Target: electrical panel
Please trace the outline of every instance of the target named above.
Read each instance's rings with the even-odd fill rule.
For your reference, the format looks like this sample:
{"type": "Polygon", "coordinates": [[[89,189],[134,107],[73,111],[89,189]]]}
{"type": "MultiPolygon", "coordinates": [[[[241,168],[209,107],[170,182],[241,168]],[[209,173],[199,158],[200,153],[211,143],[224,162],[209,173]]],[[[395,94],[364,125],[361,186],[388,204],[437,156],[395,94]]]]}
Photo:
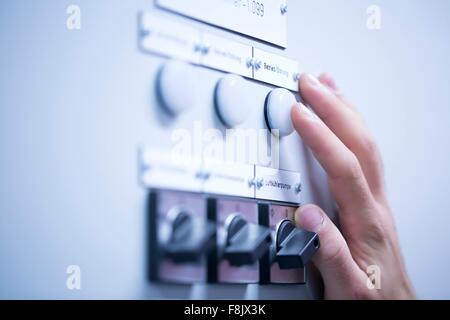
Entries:
{"type": "Polygon", "coordinates": [[[172,138],[172,143],[161,147],[150,144],[141,145],[138,154],[140,183],[149,195],[149,258],[150,279],[155,282],[184,284],[205,283],[228,284],[305,284],[308,261],[320,246],[318,235],[295,227],[294,211],[302,202],[303,180],[300,170],[289,170],[280,165],[280,145],[282,140],[287,146],[297,142],[290,117],[290,110],[299,98],[296,92],[300,71],[298,61],[288,58],[280,48],[270,52],[240,40],[231,39],[224,33],[219,34],[199,23],[193,26],[184,19],[173,19],[178,12],[286,48],[287,3],[283,1],[250,2],[245,1],[223,2],[197,1],[189,4],[183,1],[156,1],[157,6],[163,10],[168,9],[170,14],[163,16],[154,11],[141,11],[138,15],[138,45],[143,56],[163,58],[154,76],[154,94],[157,102],[151,106],[153,112],[164,115],[166,122],[161,126],[168,128],[166,139],[172,138]],[[195,137],[195,132],[178,128],[176,124],[182,117],[194,117],[185,122],[204,127],[197,129],[202,138],[195,137]],[[238,20],[219,12],[220,8],[253,17],[247,21],[238,20]],[[201,101],[207,101],[202,110],[212,116],[207,122],[199,118],[201,101]],[[207,86],[202,72],[213,72],[215,80],[207,86]],[[273,33],[261,33],[270,27],[279,32],[279,37],[272,37],[273,33]],[[260,24],[257,33],[253,24],[259,13],[260,24]],[[194,150],[192,145],[200,141],[206,143],[194,150]]]}

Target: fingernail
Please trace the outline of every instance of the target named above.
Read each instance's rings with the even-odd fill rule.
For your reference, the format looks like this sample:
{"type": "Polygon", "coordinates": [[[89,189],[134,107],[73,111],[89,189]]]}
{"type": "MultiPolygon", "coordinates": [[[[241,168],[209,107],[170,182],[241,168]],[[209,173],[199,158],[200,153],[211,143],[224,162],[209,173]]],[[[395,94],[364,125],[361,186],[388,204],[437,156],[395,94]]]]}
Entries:
{"type": "Polygon", "coordinates": [[[326,78],[326,83],[328,87],[332,90],[337,92],[339,90],[333,77],[330,75],[326,73],[322,76],[326,78]]]}
{"type": "Polygon", "coordinates": [[[313,114],[312,110],[303,104],[299,102],[298,104],[297,102],[297,106],[303,114],[307,116],[308,118],[312,120],[317,121],[319,120],[318,116],[314,113],[313,114]]]}
{"type": "Polygon", "coordinates": [[[306,74],[306,80],[310,85],[319,86],[321,85],[320,81],[314,76],[311,74],[306,74]]]}
{"type": "Polygon", "coordinates": [[[315,206],[311,205],[308,205],[301,207],[296,211],[295,216],[295,220],[300,227],[306,230],[317,232],[323,227],[325,219],[324,220],[323,212],[315,206]]]}
{"type": "Polygon", "coordinates": [[[332,94],[333,92],[333,88],[332,90],[329,86],[325,85],[319,81],[316,77],[311,74],[306,74],[305,78],[305,82],[309,85],[311,89],[316,90],[323,94],[332,94]]]}

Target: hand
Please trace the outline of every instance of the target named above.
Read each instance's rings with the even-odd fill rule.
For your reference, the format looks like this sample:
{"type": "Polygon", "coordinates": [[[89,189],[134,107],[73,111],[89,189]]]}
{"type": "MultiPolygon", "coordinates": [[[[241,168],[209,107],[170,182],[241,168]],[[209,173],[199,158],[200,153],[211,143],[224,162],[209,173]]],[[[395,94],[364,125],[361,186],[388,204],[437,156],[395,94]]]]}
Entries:
{"type": "Polygon", "coordinates": [[[414,293],[405,268],[398,241],[394,220],[390,212],[385,194],[382,163],[375,143],[357,112],[337,89],[333,79],[327,75],[322,75],[318,79],[311,75],[303,74],[299,82],[299,90],[304,102],[314,110],[315,114],[301,103],[294,105],[291,114],[293,125],[328,175],[329,186],[339,208],[339,218],[342,234],[323,211],[315,205],[306,205],[299,208],[295,215],[296,224],[301,228],[317,232],[321,242],[321,247],[312,260],[321,273],[325,288],[324,297],[330,299],[414,299],[414,293]],[[381,282],[377,283],[377,276],[369,277],[372,271],[378,274],[381,282]]]}

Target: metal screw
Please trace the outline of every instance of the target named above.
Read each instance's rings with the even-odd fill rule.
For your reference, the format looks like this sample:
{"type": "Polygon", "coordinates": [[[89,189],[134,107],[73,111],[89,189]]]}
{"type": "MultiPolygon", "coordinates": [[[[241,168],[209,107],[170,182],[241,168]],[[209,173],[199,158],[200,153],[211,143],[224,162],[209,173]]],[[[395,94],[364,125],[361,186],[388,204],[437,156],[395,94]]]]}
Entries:
{"type": "Polygon", "coordinates": [[[195,52],[199,52],[203,55],[205,55],[209,53],[210,49],[210,45],[208,44],[199,43],[195,45],[194,50],[195,52]]]}
{"type": "Polygon", "coordinates": [[[262,62],[260,61],[255,61],[254,64],[255,70],[257,70],[261,68],[262,64],[262,62]]]}
{"type": "Polygon", "coordinates": [[[257,178],[256,185],[257,189],[259,189],[263,186],[263,182],[264,182],[263,178],[259,178],[258,180],[257,178]]]}
{"type": "Polygon", "coordinates": [[[147,29],[144,29],[140,30],[140,37],[143,38],[147,37],[151,34],[151,30],[147,29]]]}
{"type": "Polygon", "coordinates": [[[204,55],[208,54],[210,50],[210,44],[207,43],[203,45],[201,49],[201,53],[204,55]]]}
{"type": "Polygon", "coordinates": [[[255,69],[256,70],[260,69],[262,65],[262,63],[261,61],[257,61],[253,58],[248,58],[246,62],[247,68],[249,68],[253,66],[255,69]]]}
{"type": "Polygon", "coordinates": [[[201,52],[202,50],[202,45],[201,43],[197,43],[196,45],[195,43],[194,50],[196,52],[201,52]]]}
{"type": "Polygon", "coordinates": [[[141,163],[141,164],[140,168],[142,172],[147,171],[149,171],[153,169],[153,166],[149,165],[151,164],[145,163],[141,163]]]}
{"type": "Polygon", "coordinates": [[[210,177],[210,173],[206,171],[198,171],[196,174],[196,178],[199,179],[204,180],[208,180],[210,177]]]}
{"type": "Polygon", "coordinates": [[[280,7],[280,11],[282,15],[286,14],[287,12],[288,7],[286,3],[282,3],[280,7]]]}
{"type": "Polygon", "coordinates": [[[251,68],[254,64],[254,59],[252,58],[248,58],[246,62],[247,68],[251,68]]]}

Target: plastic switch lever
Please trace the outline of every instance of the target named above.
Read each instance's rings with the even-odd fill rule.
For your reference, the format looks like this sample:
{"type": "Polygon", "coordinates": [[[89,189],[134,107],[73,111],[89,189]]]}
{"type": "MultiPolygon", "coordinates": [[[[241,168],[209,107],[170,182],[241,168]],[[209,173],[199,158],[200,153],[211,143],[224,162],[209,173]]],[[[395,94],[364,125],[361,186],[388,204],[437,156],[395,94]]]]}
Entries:
{"type": "Polygon", "coordinates": [[[276,245],[277,249],[276,256],[276,261],[278,262],[280,269],[286,269],[303,268],[319,248],[320,244],[319,237],[317,233],[312,232],[297,228],[295,226],[290,220],[284,220],[279,225],[276,236],[276,245]]]}
{"type": "Polygon", "coordinates": [[[240,216],[236,215],[232,219],[228,226],[228,232],[227,241],[222,258],[229,260],[230,264],[234,266],[251,265],[258,261],[263,255],[269,251],[271,240],[270,230],[266,227],[250,223],[240,216]]]}
{"type": "Polygon", "coordinates": [[[215,225],[207,220],[203,220],[192,217],[188,212],[180,211],[172,223],[172,232],[169,240],[165,247],[165,256],[177,263],[196,262],[209,253],[215,245],[215,225]]]}

